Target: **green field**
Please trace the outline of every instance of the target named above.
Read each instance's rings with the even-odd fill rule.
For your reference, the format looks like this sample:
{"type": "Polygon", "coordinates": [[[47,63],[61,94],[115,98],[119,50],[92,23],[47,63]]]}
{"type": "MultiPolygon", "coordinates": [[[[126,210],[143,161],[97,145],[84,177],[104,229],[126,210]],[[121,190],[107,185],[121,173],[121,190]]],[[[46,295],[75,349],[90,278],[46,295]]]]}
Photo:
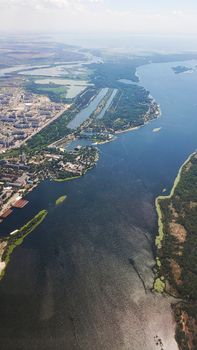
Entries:
{"type": "Polygon", "coordinates": [[[67,101],[67,96],[66,98],[68,88],[65,86],[53,84],[37,84],[32,80],[27,83],[26,88],[32,93],[45,95],[49,97],[51,101],[58,103],[66,103],[67,101]]]}

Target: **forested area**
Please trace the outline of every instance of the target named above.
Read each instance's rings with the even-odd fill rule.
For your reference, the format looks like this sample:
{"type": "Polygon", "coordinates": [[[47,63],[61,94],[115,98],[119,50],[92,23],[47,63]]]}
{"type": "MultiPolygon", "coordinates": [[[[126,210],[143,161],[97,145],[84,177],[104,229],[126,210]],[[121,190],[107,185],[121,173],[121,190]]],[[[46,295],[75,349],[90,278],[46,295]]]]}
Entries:
{"type": "MultiPolygon", "coordinates": [[[[102,64],[95,64],[91,66],[93,73],[91,82],[94,83],[96,87],[100,88],[107,87],[117,89],[118,91],[110,107],[106,112],[102,120],[96,122],[102,127],[105,127],[109,129],[113,129],[115,131],[127,129],[133,127],[140,126],[144,124],[147,112],[149,111],[152,100],[149,96],[149,92],[139,85],[136,84],[139,80],[136,74],[136,67],[146,62],[145,58],[141,59],[117,58],[102,64]],[[128,81],[129,83],[124,82],[124,80],[128,81]]],[[[154,109],[148,118],[155,117],[154,109]]]]}
{"type": "Polygon", "coordinates": [[[130,85],[127,87],[121,88],[108,111],[105,114],[103,121],[107,127],[117,130],[124,128],[126,126],[127,128],[131,127],[135,127],[144,124],[144,115],[148,112],[150,104],[150,100],[148,92],[143,88],[136,85],[130,85]]]}
{"type": "Polygon", "coordinates": [[[177,329],[176,336],[181,350],[187,350],[196,349],[197,345],[197,252],[197,163],[197,156],[193,155],[189,161],[184,165],[179,182],[172,197],[160,200],[160,205],[162,213],[164,228],[164,238],[162,242],[162,248],[158,250],[159,258],[161,262],[160,273],[165,277],[166,283],[166,291],[182,299],[182,302],[174,306],[174,311],[177,324],[177,329]]]}

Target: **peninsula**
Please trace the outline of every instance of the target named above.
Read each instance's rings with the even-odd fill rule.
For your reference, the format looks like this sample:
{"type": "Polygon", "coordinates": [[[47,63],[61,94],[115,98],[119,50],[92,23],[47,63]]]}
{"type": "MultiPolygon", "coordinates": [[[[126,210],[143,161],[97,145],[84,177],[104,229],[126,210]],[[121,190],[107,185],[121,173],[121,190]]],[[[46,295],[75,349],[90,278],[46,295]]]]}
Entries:
{"type": "Polygon", "coordinates": [[[5,273],[6,268],[10,260],[10,257],[14,249],[18,246],[22,244],[26,236],[27,236],[35,230],[38,225],[40,225],[47,215],[49,213],[45,210],[42,210],[32,219],[22,227],[10,233],[10,236],[1,238],[0,241],[0,280],[2,279],[5,273]]]}

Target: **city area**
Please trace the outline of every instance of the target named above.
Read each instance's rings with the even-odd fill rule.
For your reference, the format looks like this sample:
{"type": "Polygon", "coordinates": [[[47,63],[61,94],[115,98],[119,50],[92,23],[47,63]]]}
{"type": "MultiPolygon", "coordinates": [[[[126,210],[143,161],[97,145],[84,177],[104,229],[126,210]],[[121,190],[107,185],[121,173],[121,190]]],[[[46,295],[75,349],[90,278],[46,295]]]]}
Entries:
{"type": "Polygon", "coordinates": [[[0,140],[0,153],[12,147],[19,147],[32,136],[56,118],[60,116],[69,106],[69,105],[58,104],[50,101],[48,97],[44,96],[39,96],[30,93],[19,87],[0,87],[0,127],[1,131],[0,140]]]}
{"type": "Polygon", "coordinates": [[[13,156],[9,159],[5,160],[4,159],[0,160],[0,223],[11,214],[14,208],[22,208],[29,202],[23,198],[27,193],[37,186],[40,181],[48,178],[57,181],[65,181],[71,178],[79,177],[85,174],[87,170],[93,167],[98,159],[98,152],[97,148],[90,146],[84,147],[78,146],[72,151],[68,152],[55,148],[50,148],[36,155],[30,157],[23,153],[19,156],[13,156]]]}

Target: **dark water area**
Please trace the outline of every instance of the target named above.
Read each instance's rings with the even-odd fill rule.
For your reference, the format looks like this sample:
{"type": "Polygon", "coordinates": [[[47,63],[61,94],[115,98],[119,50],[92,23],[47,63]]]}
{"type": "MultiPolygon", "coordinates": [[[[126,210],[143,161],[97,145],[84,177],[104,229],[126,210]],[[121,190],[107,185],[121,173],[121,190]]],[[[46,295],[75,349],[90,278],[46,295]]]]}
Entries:
{"type": "Polygon", "coordinates": [[[115,96],[116,96],[117,90],[118,89],[114,89],[104,108],[102,110],[97,117],[97,119],[102,119],[104,116],[106,111],[108,110],[112,103],[115,96]]]}
{"type": "Polygon", "coordinates": [[[90,146],[94,143],[90,140],[92,139],[84,138],[80,138],[82,139],[78,139],[71,141],[64,146],[66,150],[72,151],[73,150],[77,147],[80,146],[84,147],[86,146],[90,146]]]}
{"type": "MultiPolygon", "coordinates": [[[[189,154],[197,148],[197,73],[175,75],[171,68],[175,63],[169,64],[151,64],[137,69],[141,80],[140,84],[149,90],[151,94],[161,106],[162,116],[137,130],[118,135],[115,141],[99,146],[100,158],[96,166],[82,178],[64,183],[44,182],[26,197],[30,202],[23,210],[16,210],[0,227],[0,234],[4,235],[19,227],[31,218],[41,209],[46,209],[50,212],[45,220],[13,253],[4,278],[0,284],[0,350],[18,349],[60,350],[69,349],[154,350],[158,348],[154,342],[153,335],[157,332],[164,340],[166,349],[177,349],[173,339],[173,329],[167,330],[163,328],[171,314],[166,306],[168,302],[165,298],[153,295],[149,292],[153,279],[152,268],[154,264],[153,253],[153,243],[157,228],[154,201],[164,188],[170,191],[174,179],[180,166],[189,154]],[[59,206],[55,207],[55,201],[59,196],[68,194],[67,200],[59,206]],[[132,268],[129,259],[134,260],[136,269],[132,268]],[[161,128],[160,132],[153,132],[153,128],[161,128]],[[141,280],[140,275],[145,284],[145,291],[141,280]]],[[[186,66],[197,62],[184,62],[186,66]]]]}
{"type": "Polygon", "coordinates": [[[75,129],[77,129],[84,121],[88,119],[98,106],[102,99],[104,98],[108,91],[108,88],[103,88],[105,89],[101,89],[101,90],[95,98],[91,101],[89,105],[78,113],[73,119],[73,120],[68,123],[68,128],[75,129]]]}

